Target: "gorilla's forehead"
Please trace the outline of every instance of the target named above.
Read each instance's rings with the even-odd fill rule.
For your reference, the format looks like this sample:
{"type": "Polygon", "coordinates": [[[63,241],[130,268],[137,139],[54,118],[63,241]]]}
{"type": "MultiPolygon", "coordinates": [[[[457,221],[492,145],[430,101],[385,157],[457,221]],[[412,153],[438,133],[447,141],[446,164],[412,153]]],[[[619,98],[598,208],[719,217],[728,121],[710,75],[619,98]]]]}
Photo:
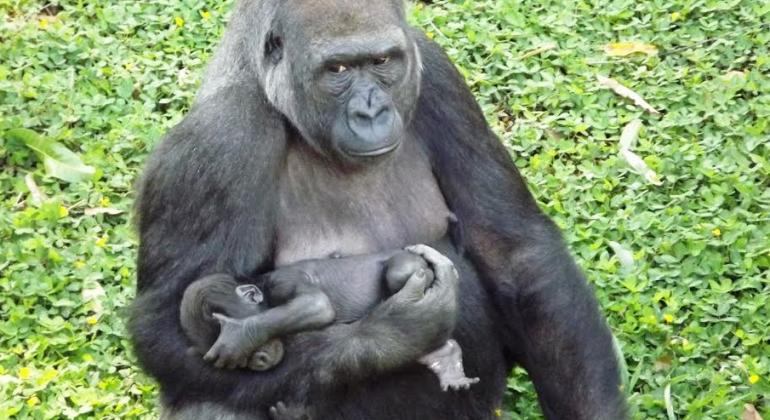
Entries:
{"type": "Polygon", "coordinates": [[[379,32],[389,26],[401,21],[400,11],[402,7],[393,7],[400,1],[337,0],[295,0],[285,2],[284,16],[287,27],[292,28],[292,32],[308,41],[324,38],[332,38],[349,37],[366,33],[379,32]]]}
{"type": "Polygon", "coordinates": [[[348,56],[354,56],[366,54],[375,55],[388,53],[392,49],[399,48],[403,50],[407,49],[407,38],[403,29],[394,25],[381,28],[382,29],[376,31],[345,36],[315,39],[306,44],[309,47],[306,52],[310,51],[311,61],[317,62],[326,59],[338,59],[343,60],[348,56]]]}

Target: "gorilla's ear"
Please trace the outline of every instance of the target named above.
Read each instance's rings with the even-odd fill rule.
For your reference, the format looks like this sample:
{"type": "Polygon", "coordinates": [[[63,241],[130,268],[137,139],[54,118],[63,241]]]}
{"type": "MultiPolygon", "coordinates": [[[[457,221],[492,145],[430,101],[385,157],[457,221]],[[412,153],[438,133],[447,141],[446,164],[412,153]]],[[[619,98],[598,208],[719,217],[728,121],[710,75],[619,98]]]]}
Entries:
{"type": "Polygon", "coordinates": [[[264,300],[264,296],[262,292],[256,285],[250,284],[244,284],[236,287],[236,292],[239,297],[255,304],[259,304],[264,300]]]}
{"type": "Polygon", "coordinates": [[[283,45],[281,37],[277,35],[272,31],[268,33],[264,48],[265,58],[275,65],[279,63],[283,57],[283,45]]]}

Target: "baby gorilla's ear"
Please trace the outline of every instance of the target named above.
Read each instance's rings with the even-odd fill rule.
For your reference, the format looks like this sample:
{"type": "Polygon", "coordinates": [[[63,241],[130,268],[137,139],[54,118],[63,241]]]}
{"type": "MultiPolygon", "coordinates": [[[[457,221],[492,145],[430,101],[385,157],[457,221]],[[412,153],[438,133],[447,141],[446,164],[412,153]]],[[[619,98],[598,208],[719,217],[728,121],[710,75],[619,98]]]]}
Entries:
{"type": "Polygon", "coordinates": [[[256,285],[250,284],[244,284],[236,287],[236,293],[238,296],[246,301],[256,304],[260,303],[264,300],[264,296],[262,292],[256,285]]]}

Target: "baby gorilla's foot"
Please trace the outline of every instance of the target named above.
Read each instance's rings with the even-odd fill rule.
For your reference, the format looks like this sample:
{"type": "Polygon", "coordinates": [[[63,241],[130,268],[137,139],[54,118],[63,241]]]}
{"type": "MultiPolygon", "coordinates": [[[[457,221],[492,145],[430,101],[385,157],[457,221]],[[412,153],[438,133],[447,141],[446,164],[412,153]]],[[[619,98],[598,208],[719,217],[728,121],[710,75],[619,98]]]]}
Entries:
{"type": "Polygon", "coordinates": [[[471,385],[479,382],[479,378],[469,378],[465,376],[462,360],[462,352],[458,343],[452,339],[448,339],[444,346],[433,352],[420,358],[420,362],[428,367],[435,373],[439,380],[441,388],[445,391],[449,389],[455,390],[468,389],[471,385]]]}
{"type": "Polygon", "coordinates": [[[429,267],[427,261],[419,255],[408,251],[400,251],[391,257],[386,263],[385,277],[387,286],[390,293],[395,293],[401,290],[411,276],[420,270],[424,270],[427,277],[426,285],[430,285],[433,281],[434,275],[433,271],[429,267]]]}
{"type": "Polygon", "coordinates": [[[248,364],[249,369],[256,371],[263,371],[271,369],[280,363],[284,355],[284,348],[282,342],[278,339],[274,339],[259,347],[252,355],[248,364]]]}
{"type": "Polygon", "coordinates": [[[269,409],[269,412],[271,420],[311,420],[311,418],[307,411],[304,407],[290,407],[286,406],[283,402],[278,402],[277,404],[269,409]]]}

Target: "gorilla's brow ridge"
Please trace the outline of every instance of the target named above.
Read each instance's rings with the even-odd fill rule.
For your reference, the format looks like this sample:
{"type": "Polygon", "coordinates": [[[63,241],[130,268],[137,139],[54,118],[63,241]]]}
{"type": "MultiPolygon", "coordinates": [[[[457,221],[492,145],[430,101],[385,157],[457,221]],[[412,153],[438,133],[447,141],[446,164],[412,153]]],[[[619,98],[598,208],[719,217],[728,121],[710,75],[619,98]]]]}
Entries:
{"type": "Polygon", "coordinates": [[[327,59],[354,58],[363,55],[382,55],[398,49],[403,50],[407,48],[407,40],[404,32],[401,28],[393,26],[371,34],[359,34],[352,36],[318,40],[312,43],[313,59],[318,65],[327,59]]]}

